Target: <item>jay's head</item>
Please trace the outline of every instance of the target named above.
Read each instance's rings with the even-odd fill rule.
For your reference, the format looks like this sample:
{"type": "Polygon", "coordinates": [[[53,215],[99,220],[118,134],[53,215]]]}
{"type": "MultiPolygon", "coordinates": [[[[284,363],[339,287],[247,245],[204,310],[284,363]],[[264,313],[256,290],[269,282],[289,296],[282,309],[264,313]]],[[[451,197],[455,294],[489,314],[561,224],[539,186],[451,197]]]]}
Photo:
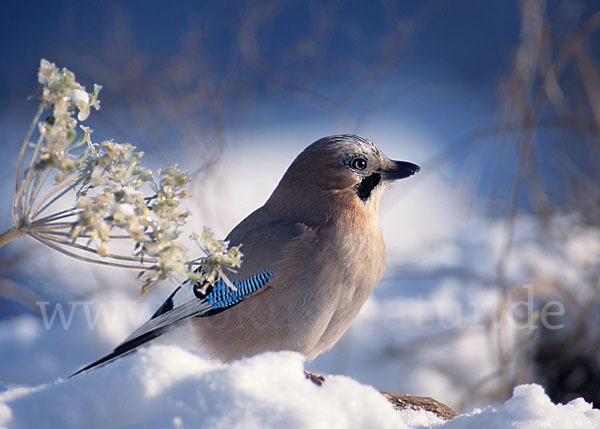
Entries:
{"type": "Polygon", "coordinates": [[[311,144],[293,161],[269,201],[271,205],[288,206],[297,211],[318,210],[335,205],[358,210],[371,207],[377,208],[382,188],[393,181],[409,177],[419,171],[420,167],[410,162],[390,160],[371,142],[359,136],[353,135],[337,135],[323,138],[311,144]]]}

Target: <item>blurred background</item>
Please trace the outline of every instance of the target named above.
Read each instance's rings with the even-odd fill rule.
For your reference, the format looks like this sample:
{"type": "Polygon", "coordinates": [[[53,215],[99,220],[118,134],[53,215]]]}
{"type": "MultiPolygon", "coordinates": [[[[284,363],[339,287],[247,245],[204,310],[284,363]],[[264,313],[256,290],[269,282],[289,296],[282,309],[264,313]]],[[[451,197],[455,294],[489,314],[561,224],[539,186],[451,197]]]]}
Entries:
{"type": "MultiPolygon", "coordinates": [[[[593,0],[452,1],[418,0],[342,1],[124,1],[82,2],[60,0],[52,2],[10,2],[2,6],[0,59],[0,229],[12,227],[11,205],[16,160],[21,141],[36,109],[37,71],[41,57],[71,69],[88,89],[100,83],[102,109],[85,122],[94,129],[93,141],[129,142],[145,152],[144,162],[153,169],[175,164],[193,173],[190,231],[209,225],[222,237],[249,212],[263,204],[289,164],[305,146],[325,135],[354,132],[372,140],[389,156],[421,164],[419,175],[394,185],[383,198],[381,216],[388,253],[387,272],[352,327],[335,348],[308,365],[313,372],[348,375],[382,390],[431,396],[460,410],[507,399],[516,383],[540,382],[556,403],[580,396],[600,406],[600,205],[600,6],[593,0]]],[[[33,385],[65,376],[114,347],[169,294],[177,282],[168,281],[143,298],[133,272],[91,266],[55,254],[25,237],[0,249],[0,386],[33,385]]]]}

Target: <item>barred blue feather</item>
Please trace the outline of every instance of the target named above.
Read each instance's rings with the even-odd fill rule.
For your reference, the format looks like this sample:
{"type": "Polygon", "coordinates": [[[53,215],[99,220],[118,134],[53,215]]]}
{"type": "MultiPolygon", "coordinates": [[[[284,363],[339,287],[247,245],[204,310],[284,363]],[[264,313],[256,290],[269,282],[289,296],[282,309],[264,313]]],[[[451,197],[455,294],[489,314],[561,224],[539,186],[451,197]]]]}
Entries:
{"type": "Polygon", "coordinates": [[[216,283],[205,297],[206,303],[210,305],[214,309],[220,309],[232,306],[242,301],[251,294],[267,284],[272,276],[274,270],[265,270],[241,281],[232,282],[237,290],[233,290],[222,280],[216,283]]]}

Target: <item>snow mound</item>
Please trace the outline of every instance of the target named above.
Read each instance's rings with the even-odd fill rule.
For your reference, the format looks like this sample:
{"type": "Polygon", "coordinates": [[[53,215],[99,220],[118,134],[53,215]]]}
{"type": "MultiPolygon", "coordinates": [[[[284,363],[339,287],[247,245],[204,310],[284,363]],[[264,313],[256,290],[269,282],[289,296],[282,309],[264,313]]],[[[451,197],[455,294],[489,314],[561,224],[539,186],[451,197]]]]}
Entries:
{"type": "Polygon", "coordinates": [[[444,429],[477,429],[481,428],[496,429],[512,428],[525,429],[587,429],[600,428],[600,410],[594,408],[580,397],[566,404],[553,404],[540,385],[534,384],[515,386],[512,397],[508,400],[497,410],[491,407],[481,410],[477,409],[469,413],[459,416],[443,425],[444,429]]]}
{"type": "Polygon", "coordinates": [[[303,372],[304,360],[301,355],[290,352],[267,353],[226,365],[204,359],[176,346],[155,345],[96,370],[77,377],[31,388],[12,388],[0,393],[0,426],[8,428],[46,427],[51,428],[122,428],[133,427],[156,428],[172,427],[309,428],[426,428],[430,427],[457,428],[600,428],[600,412],[580,398],[565,405],[554,405],[539,385],[524,385],[516,387],[513,397],[497,410],[488,408],[462,415],[449,422],[444,422],[432,414],[422,411],[396,411],[375,389],[343,376],[328,376],[324,385],[320,387],[305,379],[303,372]]]}
{"type": "Polygon", "coordinates": [[[362,385],[345,376],[329,376],[324,386],[320,387],[307,380],[303,373],[304,358],[300,355],[290,352],[268,353],[227,365],[205,360],[176,346],[153,346],[97,370],[69,380],[62,380],[32,389],[13,389],[0,394],[0,424],[13,428],[47,427],[51,428],[134,427],[157,428],[174,427],[265,428],[314,427],[318,428],[355,427],[407,428],[411,425],[435,424],[439,421],[435,416],[417,412],[398,413],[374,388],[362,385]]]}

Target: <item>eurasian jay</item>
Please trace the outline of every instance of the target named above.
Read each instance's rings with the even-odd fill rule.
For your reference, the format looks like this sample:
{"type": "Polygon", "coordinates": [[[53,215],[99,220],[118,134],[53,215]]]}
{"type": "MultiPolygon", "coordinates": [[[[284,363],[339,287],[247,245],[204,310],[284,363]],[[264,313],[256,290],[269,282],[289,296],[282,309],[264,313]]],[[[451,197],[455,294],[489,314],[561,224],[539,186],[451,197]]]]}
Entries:
{"type": "Polygon", "coordinates": [[[108,355],[80,370],[77,374],[126,354],[183,322],[189,320],[201,346],[211,356],[225,362],[266,351],[287,350],[297,351],[312,359],[332,347],[347,329],[383,273],[385,262],[385,250],[378,214],[380,198],[385,187],[392,181],[408,177],[419,171],[419,166],[408,162],[390,160],[370,141],[355,135],[339,135],[320,139],[309,146],[295,159],[266,203],[239,223],[225,239],[232,245],[242,244],[243,262],[238,272],[229,275],[237,290],[232,289],[222,280],[207,289],[201,284],[184,284],[176,289],[147,322],[137,329],[108,355]]]}

